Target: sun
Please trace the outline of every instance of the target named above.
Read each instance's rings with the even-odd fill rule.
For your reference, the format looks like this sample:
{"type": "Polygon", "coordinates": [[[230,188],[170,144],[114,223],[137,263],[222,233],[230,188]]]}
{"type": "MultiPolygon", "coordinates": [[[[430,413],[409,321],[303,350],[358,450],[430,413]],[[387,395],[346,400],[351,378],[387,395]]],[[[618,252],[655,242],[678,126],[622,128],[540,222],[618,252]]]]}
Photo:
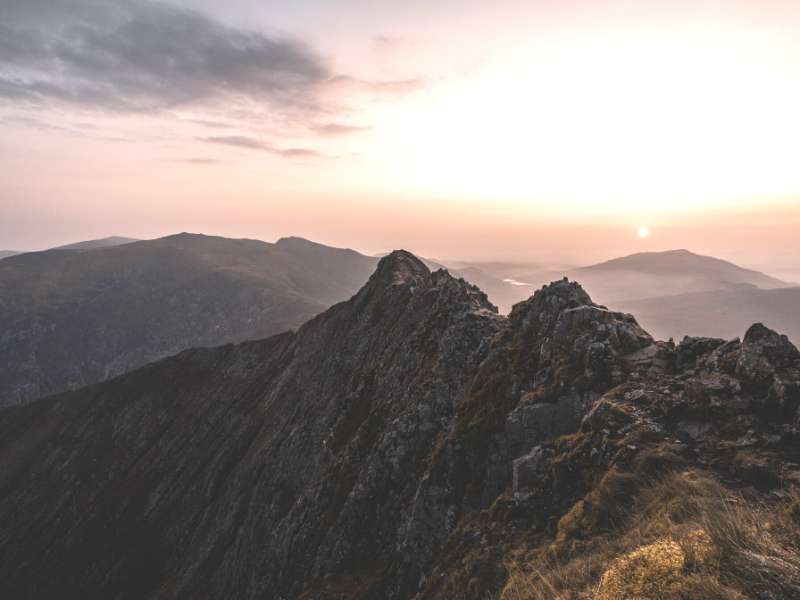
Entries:
{"type": "Polygon", "coordinates": [[[645,226],[641,226],[640,228],[639,226],[637,233],[640,238],[644,239],[650,236],[650,230],[649,228],[645,226]]]}

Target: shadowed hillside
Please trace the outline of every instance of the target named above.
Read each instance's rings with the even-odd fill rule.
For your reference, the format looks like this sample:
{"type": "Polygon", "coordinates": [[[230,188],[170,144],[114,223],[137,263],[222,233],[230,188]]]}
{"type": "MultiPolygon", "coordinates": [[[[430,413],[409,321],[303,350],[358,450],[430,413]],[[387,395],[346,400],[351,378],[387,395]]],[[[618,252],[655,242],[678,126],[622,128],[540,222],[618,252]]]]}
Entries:
{"type": "Polygon", "coordinates": [[[198,235],[182,234],[157,240],[119,243],[106,248],[95,243],[14,256],[0,262],[0,406],[25,402],[50,393],[78,387],[107,378],[190,347],[207,346],[264,337],[297,326],[334,303],[349,298],[366,280],[377,261],[349,250],[336,249],[293,238],[271,244],[250,240],[236,240],[198,235]]]}
{"type": "Polygon", "coordinates": [[[686,335],[699,335],[726,338],[740,337],[753,322],[762,322],[772,328],[786,333],[793,342],[800,343],[800,287],[765,290],[743,285],[737,288],[615,303],[616,307],[634,313],[648,330],[661,339],[672,337],[679,339],[686,335]]]}
{"type": "MultiPolygon", "coordinates": [[[[117,246],[139,241],[133,238],[122,237],[118,236],[113,236],[105,238],[84,241],[51,248],[48,250],[86,250],[98,248],[104,248],[117,246]]],[[[17,251],[0,251],[0,259],[18,255],[24,253],[17,251]]]]}

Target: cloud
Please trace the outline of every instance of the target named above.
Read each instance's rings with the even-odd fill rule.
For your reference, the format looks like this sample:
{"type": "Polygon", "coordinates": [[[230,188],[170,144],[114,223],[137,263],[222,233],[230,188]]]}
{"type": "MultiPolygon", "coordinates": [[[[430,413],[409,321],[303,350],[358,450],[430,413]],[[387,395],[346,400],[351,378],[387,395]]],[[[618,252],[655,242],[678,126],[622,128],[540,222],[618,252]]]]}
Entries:
{"type": "Polygon", "coordinates": [[[0,0],[0,98],[35,103],[68,103],[90,108],[133,111],[150,110],[212,100],[227,96],[282,106],[313,106],[312,89],[332,76],[323,60],[302,41],[230,27],[196,11],[147,0],[0,0]]]}
{"type": "MultiPolygon", "coordinates": [[[[97,122],[93,126],[64,128],[62,132],[111,140],[138,141],[147,126],[132,131],[119,116],[147,117],[184,125],[180,130],[159,129],[159,135],[185,139],[187,125],[196,127],[196,135],[221,134],[196,139],[215,144],[270,153],[290,159],[329,157],[297,140],[308,139],[311,147],[321,137],[332,138],[355,134],[370,128],[338,122],[377,100],[393,101],[425,85],[422,79],[371,81],[332,71],[326,59],[300,39],[230,26],[202,12],[157,0],[0,0],[0,113],[9,106],[15,112],[58,120],[67,115],[72,122],[97,122]],[[109,134],[120,129],[116,138],[109,134]]],[[[46,129],[46,123],[33,121],[16,125],[46,129]]],[[[379,44],[389,45],[393,40],[380,38],[379,44]]]]}
{"type": "Polygon", "coordinates": [[[266,150],[271,151],[273,150],[272,146],[264,143],[256,139],[244,136],[212,136],[208,137],[200,138],[201,141],[217,144],[249,149],[266,150]]]}
{"type": "Polygon", "coordinates": [[[273,149],[274,152],[286,158],[320,158],[324,155],[315,150],[304,148],[288,148],[284,149],[273,149]]]}
{"type": "Polygon", "coordinates": [[[323,158],[322,154],[316,150],[305,148],[280,148],[251,137],[238,136],[214,136],[199,138],[200,141],[252,150],[258,150],[278,155],[287,158],[323,158]]]}
{"type": "Polygon", "coordinates": [[[356,126],[338,123],[325,123],[321,124],[313,124],[310,129],[319,135],[326,136],[339,136],[352,134],[362,132],[368,130],[369,127],[356,126]]]}
{"type": "Polygon", "coordinates": [[[231,129],[233,125],[224,122],[213,120],[208,119],[186,118],[182,119],[182,120],[196,125],[200,125],[204,127],[215,129],[231,129]]]}

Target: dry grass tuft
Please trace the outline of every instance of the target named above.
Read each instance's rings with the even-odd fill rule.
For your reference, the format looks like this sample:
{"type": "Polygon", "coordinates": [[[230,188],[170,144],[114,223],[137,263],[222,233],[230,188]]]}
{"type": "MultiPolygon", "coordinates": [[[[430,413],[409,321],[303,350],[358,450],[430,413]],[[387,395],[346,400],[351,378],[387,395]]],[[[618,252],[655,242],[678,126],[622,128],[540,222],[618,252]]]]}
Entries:
{"type": "Polygon", "coordinates": [[[581,523],[591,530],[593,524],[586,521],[583,503],[573,508],[568,527],[561,529],[553,545],[547,549],[535,549],[506,567],[510,575],[497,600],[763,600],[800,599],[800,523],[797,519],[798,498],[779,506],[760,503],[727,490],[710,477],[691,472],[670,475],[665,479],[642,490],[616,530],[603,534],[576,531],[581,523]]]}
{"type": "Polygon", "coordinates": [[[658,598],[674,591],[679,584],[687,558],[680,544],[671,540],[662,540],[638,548],[614,560],[602,577],[595,596],[595,600],[617,600],[621,598],[658,598]]]}

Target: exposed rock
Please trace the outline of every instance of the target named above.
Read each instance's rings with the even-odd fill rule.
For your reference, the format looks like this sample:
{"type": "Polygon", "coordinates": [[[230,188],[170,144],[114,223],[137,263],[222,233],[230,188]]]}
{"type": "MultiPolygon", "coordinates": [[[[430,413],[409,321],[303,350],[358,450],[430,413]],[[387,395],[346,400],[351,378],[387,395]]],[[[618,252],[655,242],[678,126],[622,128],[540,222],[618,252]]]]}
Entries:
{"type": "Polygon", "coordinates": [[[531,494],[533,489],[541,485],[543,481],[547,481],[548,473],[545,451],[542,446],[536,446],[527,454],[518,458],[513,461],[513,492],[515,500],[524,500],[527,496],[531,494]]]}
{"type": "Polygon", "coordinates": [[[738,361],[736,367],[736,375],[747,385],[764,387],[770,385],[776,372],[789,368],[797,364],[800,354],[788,338],[773,331],[760,324],[755,324],[747,332],[742,343],[738,361]]]}
{"type": "Polygon", "coordinates": [[[706,356],[712,351],[725,343],[725,340],[703,337],[690,337],[686,336],[681,342],[676,349],[676,366],[680,369],[684,369],[691,368],[695,366],[699,358],[706,356]]]}

